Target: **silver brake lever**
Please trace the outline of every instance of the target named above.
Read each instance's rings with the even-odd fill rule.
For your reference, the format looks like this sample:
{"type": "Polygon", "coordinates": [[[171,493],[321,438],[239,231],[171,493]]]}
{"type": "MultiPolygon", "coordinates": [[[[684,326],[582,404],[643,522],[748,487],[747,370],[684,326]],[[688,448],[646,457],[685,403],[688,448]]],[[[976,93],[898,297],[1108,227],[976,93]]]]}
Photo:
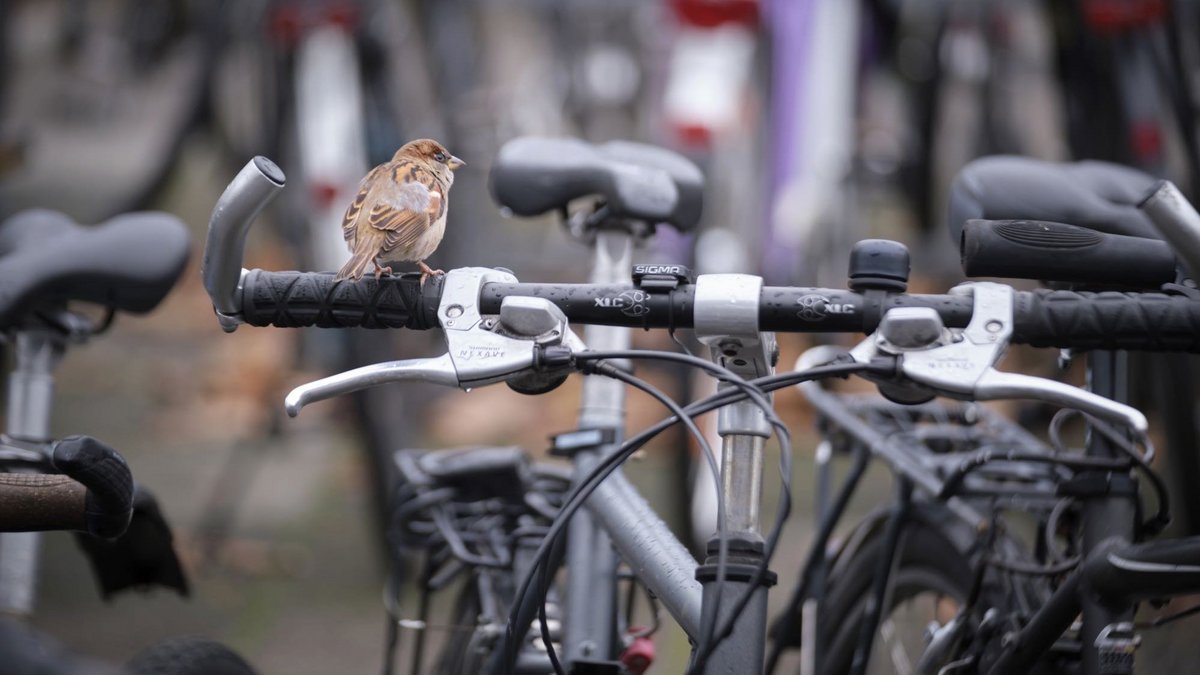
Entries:
{"type": "Polygon", "coordinates": [[[285,397],[285,410],[290,417],[296,417],[302,408],[311,403],[381,384],[403,381],[417,381],[449,386],[460,386],[457,374],[449,354],[444,354],[438,357],[395,361],[369,365],[337,374],[296,387],[285,397]]]}
{"type": "Polygon", "coordinates": [[[396,361],[365,366],[321,379],[295,388],[286,396],[285,405],[288,415],[294,417],[308,404],[377,385],[395,382],[423,382],[466,389],[502,381],[510,381],[534,373],[535,352],[540,347],[561,345],[578,352],[584,348],[582,341],[569,329],[566,318],[559,308],[543,298],[509,297],[503,301],[499,317],[482,317],[477,304],[484,284],[493,282],[514,283],[518,280],[511,273],[485,268],[461,268],[447,272],[437,315],[447,341],[448,351],[439,357],[396,361]]]}
{"type": "Polygon", "coordinates": [[[937,312],[931,308],[894,308],[885,314],[876,333],[849,352],[856,361],[867,363],[880,354],[900,357],[900,370],[904,379],[936,393],[954,398],[979,401],[1018,398],[1039,400],[1077,409],[1102,419],[1127,426],[1144,435],[1148,427],[1145,416],[1138,410],[1079,388],[1049,379],[997,371],[993,367],[1003,357],[1013,330],[1014,291],[1010,286],[989,282],[975,282],[957,287],[955,291],[972,294],[973,314],[968,326],[957,334],[945,329],[937,312]]]}

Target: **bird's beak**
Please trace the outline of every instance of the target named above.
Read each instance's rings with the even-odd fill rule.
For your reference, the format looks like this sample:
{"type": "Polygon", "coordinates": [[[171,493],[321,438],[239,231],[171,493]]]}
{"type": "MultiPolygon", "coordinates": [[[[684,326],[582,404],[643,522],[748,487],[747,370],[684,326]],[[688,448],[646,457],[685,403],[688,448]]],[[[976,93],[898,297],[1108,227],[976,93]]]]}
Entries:
{"type": "Polygon", "coordinates": [[[456,170],[466,165],[466,163],[458,157],[451,155],[447,164],[451,170],[456,170]]]}

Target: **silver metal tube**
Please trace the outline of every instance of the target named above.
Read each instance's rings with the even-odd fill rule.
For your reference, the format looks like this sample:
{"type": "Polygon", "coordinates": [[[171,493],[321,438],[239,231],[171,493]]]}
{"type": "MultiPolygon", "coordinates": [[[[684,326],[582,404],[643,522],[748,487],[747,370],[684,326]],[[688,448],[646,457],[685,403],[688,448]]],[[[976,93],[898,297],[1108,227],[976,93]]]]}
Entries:
{"type": "Polygon", "coordinates": [[[35,332],[22,332],[17,335],[15,353],[16,365],[8,377],[7,432],[9,436],[23,440],[39,443],[48,441],[50,437],[50,425],[54,394],[54,370],[63,352],[61,340],[53,336],[35,332]]]}
{"type": "Polygon", "coordinates": [[[701,617],[702,587],[695,577],[697,562],[651,507],[621,473],[615,473],[598,487],[586,504],[587,508],[609,534],[616,549],[635,574],[659,599],[687,634],[694,639],[698,637],[701,617]]]}
{"type": "MultiPolygon", "coordinates": [[[[8,376],[7,432],[10,437],[36,443],[48,442],[54,395],[54,371],[63,351],[62,339],[56,336],[35,332],[22,332],[17,335],[15,346],[15,366],[8,376]]],[[[0,613],[18,616],[27,616],[32,613],[36,596],[41,535],[37,532],[22,533],[5,533],[0,536],[0,613]]]]}
{"type": "MultiPolygon", "coordinates": [[[[259,213],[283,187],[286,179],[284,173],[266,157],[256,156],[242,169],[222,194],[212,211],[201,268],[204,285],[213,304],[219,313],[229,316],[237,315],[239,308],[236,295],[240,282],[245,240],[249,228],[259,213]]],[[[223,323],[227,331],[232,331],[236,324],[223,323]]]]}
{"type": "MultiPolygon", "coordinates": [[[[724,436],[722,456],[722,497],[725,501],[726,530],[731,533],[759,533],[764,437],[738,433],[724,436]]],[[[744,401],[733,405],[745,405],[744,401]]]]}
{"type": "Polygon", "coordinates": [[[0,534],[0,614],[25,618],[33,613],[37,588],[41,532],[15,532],[0,534]]]}
{"type": "MultiPolygon", "coordinates": [[[[616,555],[605,528],[597,527],[590,512],[579,512],[572,520],[568,530],[566,619],[564,645],[568,662],[581,658],[610,659],[612,623],[616,610],[616,555]]],[[[604,377],[586,377],[583,383],[579,421],[580,428],[607,428],[618,430],[617,444],[576,452],[574,459],[574,479],[579,482],[588,476],[604,455],[616,450],[625,422],[625,385],[619,381],[604,377]]],[[[629,233],[618,231],[599,231],[595,241],[591,282],[599,284],[621,283],[626,280],[632,261],[633,242],[629,233]]],[[[629,328],[602,326],[587,326],[584,341],[593,350],[626,350],[631,342],[629,328]]]]}
{"type": "Polygon", "coordinates": [[[1141,210],[1147,215],[1157,230],[1176,251],[1186,264],[1193,276],[1200,275],[1200,214],[1172,182],[1166,180],[1159,182],[1155,190],[1140,205],[1141,210]]]}
{"type": "MultiPolygon", "coordinates": [[[[610,659],[612,625],[616,598],[615,574],[617,562],[612,546],[606,534],[589,514],[579,511],[571,521],[569,528],[567,558],[568,592],[565,600],[566,622],[564,628],[564,648],[568,662],[580,659],[610,659]]],[[[590,470],[596,463],[595,453],[588,453],[587,459],[576,457],[576,471],[590,470]]]]}
{"type": "MultiPolygon", "coordinates": [[[[581,428],[622,428],[625,421],[625,385],[619,381],[604,377],[589,377],[584,379],[579,421],[581,428]]],[[[597,234],[590,282],[596,284],[615,284],[627,282],[632,259],[633,243],[629,234],[623,232],[603,231],[597,234]]],[[[585,328],[584,340],[589,349],[603,351],[628,349],[630,342],[630,329],[623,327],[589,325],[585,328]]]]}

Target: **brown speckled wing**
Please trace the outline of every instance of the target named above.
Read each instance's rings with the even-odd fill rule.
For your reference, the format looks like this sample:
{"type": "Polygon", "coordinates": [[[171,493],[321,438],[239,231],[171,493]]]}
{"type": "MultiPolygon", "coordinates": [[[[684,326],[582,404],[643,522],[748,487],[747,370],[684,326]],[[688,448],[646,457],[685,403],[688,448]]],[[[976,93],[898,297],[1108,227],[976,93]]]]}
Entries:
{"type": "Polygon", "coordinates": [[[386,236],[380,253],[387,253],[412,246],[431,226],[431,207],[440,208],[440,199],[435,198],[430,189],[432,176],[413,162],[401,161],[390,166],[392,181],[385,181],[386,188],[380,190],[377,198],[373,198],[367,221],[373,228],[384,231],[386,236]]]}
{"type": "Polygon", "coordinates": [[[356,225],[362,210],[371,192],[376,177],[381,174],[385,165],[380,165],[371,170],[359,184],[358,191],[354,200],[345,213],[342,226],[344,239],[353,250],[355,244],[357,229],[356,225]]]}

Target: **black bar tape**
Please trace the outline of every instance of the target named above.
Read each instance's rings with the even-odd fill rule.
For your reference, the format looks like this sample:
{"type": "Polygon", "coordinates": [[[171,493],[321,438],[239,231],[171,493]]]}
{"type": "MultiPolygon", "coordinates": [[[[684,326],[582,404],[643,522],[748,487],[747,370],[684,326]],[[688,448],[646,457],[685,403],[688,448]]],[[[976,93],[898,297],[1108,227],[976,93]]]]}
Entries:
{"type": "Polygon", "coordinates": [[[1181,296],[1156,293],[1040,291],[1016,293],[1013,342],[1040,347],[1058,347],[1082,349],[1200,352],[1200,301],[1181,296]]]}
{"type": "Polygon", "coordinates": [[[443,279],[439,276],[429,277],[422,287],[419,275],[411,274],[381,277],[368,276],[356,281],[334,281],[334,274],[326,272],[269,272],[256,269],[247,273],[243,280],[241,294],[242,318],[247,324],[255,326],[344,328],[355,327],[378,329],[385,328],[401,328],[423,330],[438,326],[437,313],[443,279]]]}
{"type": "Polygon", "coordinates": [[[52,461],[57,470],[82,484],[88,488],[84,520],[87,532],[96,536],[108,539],[117,538],[124,533],[131,519],[134,487],[133,480],[129,467],[121,455],[105,444],[93,438],[85,436],[71,436],[58,441],[53,448],[52,461]]]}

